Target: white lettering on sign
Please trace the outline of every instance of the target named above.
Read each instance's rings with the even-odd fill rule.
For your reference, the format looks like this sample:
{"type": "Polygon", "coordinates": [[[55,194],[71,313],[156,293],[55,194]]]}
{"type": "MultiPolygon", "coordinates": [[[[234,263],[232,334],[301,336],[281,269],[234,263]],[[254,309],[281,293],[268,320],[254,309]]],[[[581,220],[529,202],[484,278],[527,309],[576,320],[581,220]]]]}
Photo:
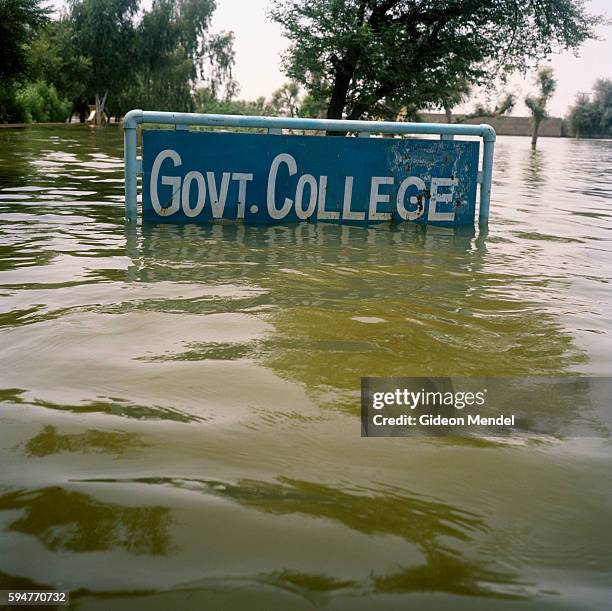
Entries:
{"type": "Polygon", "coordinates": [[[181,177],[172,177],[162,176],[162,184],[167,185],[172,187],[172,204],[167,207],[163,207],[160,202],[157,188],[160,169],[163,162],[167,159],[171,159],[176,167],[182,164],[181,158],[177,152],[171,149],[167,149],[160,152],[157,156],[153,164],[151,175],[151,198],[153,207],[156,213],[160,216],[168,216],[178,211],[180,206],[180,201],[181,177]]]}
{"type": "Polygon", "coordinates": [[[239,184],[238,195],[238,203],[237,218],[243,219],[245,215],[246,198],[246,194],[247,182],[252,181],[253,179],[253,173],[240,173],[234,172],[232,175],[232,180],[236,180],[239,184]]]}
{"type": "Polygon", "coordinates": [[[318,214],[317,218],[323,220],[336,220],[340,218],[340,212],[336,211],[326,210],[325,206],[326,202],[327,188],[327,176],[320,176],[319,187],[318,214]]]}
{"type": "Polygon", "coordinates": [[[417,177],[409,177],[402,181],[397,194],[397,206],[398,214],[405,220],[415,220],[419,218],[423,215],[425,209],[424,206],[422,193],[426,190],[426,186],[423,180],[417,177]],[[414,211],[407,210],[405,206],[405,198],[406,192],[410,186],[414,186],[420,191],[421,195],[417,196],[412,195],[409,200],[410,204],[416,205],[417,209],[414,211]],[[419,196],[421,201],[419,203],[419,196]]]}
{"type": "Polygon", "coordinates": [[[455,217],[455,212],[437,212],[437,202],[448,203],[452,202],[454,188],[457,183],[457,179],[443,178],[432,178],[431,183],[431,195],[429,207],[428,221],[453,221],[455,217]],[[450,191],[446,193],[439,193],[439,187],[450,187],[450,191]]]}
{"type": "Polygon", "coordinates": [[[345,179],[343,206],[343,219],[349,220],[360,221],[365,220],[365,211],[352,211],[351,208],[354,176],[347,176],[345,179]]]}
{"type": "Polygon", "coordinates": [[[372,177],[371,184],[369,206],[369,220],[391,220],[391,213],[388,212],[384,213],[378,212],[377,207],[378,203],[388,203],[390,200],[390,194],[379,194],[379,187],[382,185],[386,185],[393,184],[394,180],[392,177],[372,177]]]}
{"type": "Polygon", "coordinates": [[[204,208],[206,196],[206,184],[203,176],[200,172],[194,171],[190,171],[185,176],[181,190],[182,204],[183,211],[187,217],[193,218],[198,216],[204,208]],[[197,184],[197,202],[194,208],[190,208],[190,197],[189,199],[191,183],[194,179],[197,184]]]}
{"type": "MultiPolygon", "coordinates": [[[[272,220],[283,220],[294,210],[298,219],[305,220],[314,216],[317,220],[378,221],[389,221],[393,216],[393,206],[402,220],[414,221],[427,215],[427,221],[442,222],[454,222],[456,213],[452,207],[454,190],[458,183],[457,178],[431,177],[429,193],[425,180],[416,176],[408,176],[399,183],[393,204],[390,198],[397,180],[391,176],[373,176],[370,180],[369,200],[367,210],[352,210],[355,176],[344,176],[342,210],[327,208],[328,176],[324,175],[317,177],[311,174],[302,174],[297,178],[293,200],[286,196],[280,208],[276,199],[277,185],[288,184],[288,178],[298,174],[298,165],[296,159],[288,153],[280,153],[272,160],[267,180],[267,212],[272,220]],[[443,204],[452,210],[442,212],[438,206],[443,204]]],[[[200,216],[209,202],[212,219],[222,219],[224,215],[232,181],[237,182],[237,219],[245,219],[248,184],[254,180],[254,173],[224,171],[219,173],[208,171],[204,174],[193,170],[186,173],[184,177],[162,173],[162,167],[166,161],[170,161],[174,169],[184,164],[179,154],[171,149],[164,149],[156,156],[152,165],[150,180],[150,193],[153,210],[160,216],[166,217],[182,210],[186,217],[193,218],[200,216]],[[159,194],[159,181],[162,185],[171,187],[171,194],[162,204],[159,194]]],[[[258,208],[257,204],[251,204],[250,211],[255,213],[258,208]]]]}
{"type": "Polygon", "coordinates": [[[207,174],[208,187],[212,206],[213,217],[218,219],[223,218],[223,214],[227,197],[231,173],[227,172],[223,172],[222,176],[220,193],[218,193],[214,173],[209,171],[207,174]]]}
{"type": "Polygon", "coordinates": [[[307,219],[314,214],[316,208],[318,188],[316,178],[309,174],[303,174],[298,181],[296,189],[295,201],[296,213],[299,218],[303,220],[307,219]],[[304,189],[307,184],[309,187],[309,200],[308,205],[305,209],[303,206],[303,201],[304,189]]]}
{"type": "Polygon", "coordinates": [[[268,179],[267,196],[267,202],[268,212],[271,218],[277,220],[283,219],[290,212],[293,202],[290,198],[285,198],[283,207],[279,209],[276,206],[275,198],[276,182],[278,170],[281,163],[285,163],[288,168],[290,177],[297,173],[297,164],[294,158],[290,154],[282,153],[275,157],[271,165],[268,179]]]}

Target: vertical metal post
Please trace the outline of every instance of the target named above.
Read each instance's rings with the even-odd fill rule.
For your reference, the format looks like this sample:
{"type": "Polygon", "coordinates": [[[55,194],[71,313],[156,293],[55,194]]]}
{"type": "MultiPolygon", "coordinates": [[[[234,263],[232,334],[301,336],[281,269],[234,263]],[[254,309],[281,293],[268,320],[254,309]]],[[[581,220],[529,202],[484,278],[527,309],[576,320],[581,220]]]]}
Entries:
{"type": "Polygon", "coordinates": [[[484,135],[482,181],[480,187],[479,224],[488,224],[490,203],[492,179],[493,162],[495,139],[495,135],[493,131],[493,135],[488,134],[484,135]]]}
{"type": "Polygon", "coordinates": [[[136,126],[124,126],[124,153],[125,175],[125,217],[128,222],[136,222],[137,218],[137,131],[136,126]]]}

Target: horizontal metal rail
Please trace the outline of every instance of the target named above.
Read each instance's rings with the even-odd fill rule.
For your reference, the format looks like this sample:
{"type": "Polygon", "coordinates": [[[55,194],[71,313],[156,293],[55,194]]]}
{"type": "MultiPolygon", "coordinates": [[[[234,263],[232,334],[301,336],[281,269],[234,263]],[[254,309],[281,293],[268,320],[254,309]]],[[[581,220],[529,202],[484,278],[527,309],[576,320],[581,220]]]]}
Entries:
{"type": "Polygon", "coordinates": [[[137,174],[142,172],[142,161],[137,159],[137,141],[136,132],[139,125],[149,123],[174,125],[179,129],[190,126],[258,128],[268,129],[270,133],[282,133],[282,129],[351,132],[355,132],[362,137],[366,137],[373,133],[392,134],[417,134],[438,135],[443,139],[450,139],[454,136],[477,136],[483,139],[483,160],[479,178],[480,188],[479,223],[487,224],[489,215],[494,146],[496,138],[495,130],[488,124],[477,125],[343,120],[250,116],[162,112],[137,110],[131,110],[125,115],[123,123],[124,135],[125,191],[126,220],[137,221],[137,174]]]}

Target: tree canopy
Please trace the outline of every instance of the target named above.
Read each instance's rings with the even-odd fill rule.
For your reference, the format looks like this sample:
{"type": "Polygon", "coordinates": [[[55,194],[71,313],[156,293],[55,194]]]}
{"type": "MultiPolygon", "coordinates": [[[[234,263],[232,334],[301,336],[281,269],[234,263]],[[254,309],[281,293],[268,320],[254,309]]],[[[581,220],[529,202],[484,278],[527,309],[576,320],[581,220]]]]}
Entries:
{"type": "MultiPolygon", "coordinates": [[[[0,121],[57,120],[76,111],[83,121],[89,106],[95,100],[99,117],[103,106],[109,115],[119,117],[132,107],[182,111],[200,111],[340,118],[410,118],[423,108],[442,108],[450,118],[452,108],[462,102],[478,85],[489,84],[516,70],[526,70],[556,50],[573,49],[592,36],[601,18],[588,14],[580,0],[347,0],[272,0],[271,17],[281,24],[291,43],[283,63],[290,80],[270,97],[249,101],[237,99],[239,87],[232,75],[234,60],[234,33],[209,31],[218,0],[67,0],[67,8],[58,18],[50,20],[42,0],[0,0],[0,121]]],[[[576,103],[576,121],[583,133],[605,124],[608,119],[593,119],[602,103],[591,103],[586,96],[576,103]]],[[[514,100],[510,98],[490,112],[499,115],[511,107],[514,100]]]]}
{"type": "Polygon", "coordinates": [[[16,80],[26,75],[28,68],[26,44],[40,27],[46,22],[48,18],[46,9],[42,8],[38,0],[0,0],[0,120],[15,114],[19,106],[16,93],[16,80]]]}
{"type": "Polygon", "coordinates": [[[40,6],[39,0],[0,0],[0,79],[15,78],[27,71],[27,57],[25,45],[41,25],[46,22],[48,18],[46,9],[40,6]]]}
{"type": "Polygon", "coordinates": [[[184,111],[192,110],[192,92],[197,81],[207,81],[213,89],[219,89],[230,77],[234,58],[232,33],[209,34],[210,22],[216,6],[215,0],[155,0],[149,10],[143,12],[139,20],[135,18],[140,8],[140,0],[71,0],[69,19],[72,24],[78,49],[90,60],[89,90],[100,96],[108,92],[108,107],[111,114],[120,115],[132,106],[152,107],[184,111]]]}
{"type": "Polygon", "coordinates": [[[78,47],[75,37],[72,24],[66,19],[47,22],[30,41],[26,47],[28,55],[29,69],[29,75],[33,80],[53,84],[60,96],[74,105],[75,109],[87,105],[87,95],[90,85],[89,81],[92,67],[90,58],[83,54],[83,50],[78,47]]]}
{"type": "Polygon", "coordinates": [[[85,82],[88,90],[98,97],[110,91],[111,104],[114,100],[113,93],[124,88],[130,77],[133,64],[133,50],[135,43],[134,17],[139,7],[139,0],[70,0],[69,22],[72,28],[74,43],[79,52],[88,59],[90,64],[85,82]]]}
{"type": "Polygon", "coordinates": [[[194,109],[194,92],[205,84],[216,95],[230,95],[237,89],[232,77],[234,57],[232,32],[210,33],[210,24],[217,0],[154,0],[148,9],[138,0],[69,0],[68,9],[57,20],[49,21],[40,0],[0,0],[0,82],[0,120],[47,119],[65,108],[80,111],[82,118],[89,105],[95,100],[100,115],[104,106],[109,115],[120,116],[133,107],[146,107],[164,110],[190,111],[194,109]],[[28,106],[20,109],[20,100],[28,106]]]}
{"type": "Polygon", "coordinates": [[[573,133],[579,137],[601,137],[608,138],[612,137],[612,79],[600,79],[595,82],[592,94],[582,93],[578,94],[575,104],[568,113],[568,117],[573,133]]]}
{"type": "Polygon", "coordinates": [[[315,99],[327,101],[327,117],[356,119],[369,117],[384,118],[395,117],[402,108],[444,107],[452,98],[451,91],[464,89],[466,84],[482,84],[517,70],[524,71],[556,50],[576,49],[586,39],[594,37],[594,28],[600,21],[599,17],[588,14],[579,0],[393,0],[273,0],[270,17],[281,25],[291,44],[283,60],[286,73],[304,86],[315,99]]]}

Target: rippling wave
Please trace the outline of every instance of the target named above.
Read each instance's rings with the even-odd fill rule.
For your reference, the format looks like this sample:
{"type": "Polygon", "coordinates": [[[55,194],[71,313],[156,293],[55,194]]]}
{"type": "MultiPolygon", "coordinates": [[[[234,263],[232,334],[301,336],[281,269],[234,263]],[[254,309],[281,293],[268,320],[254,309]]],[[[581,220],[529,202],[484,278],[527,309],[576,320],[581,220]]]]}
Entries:
{"type": "Polygon", "coordinates": [[[497,145],[489,231],[414,226],[365,228],[314,224],[275,227],[232,225],[193,226],[149,225],[126,229],[123,222],[122,144],[120,130],[71,127],[0,131],[0,415],[1,421],[0,582],[14,588],[49,587],[70,589],[80,608],[281,608],[493,608],[520,603],[523,608],[604,608],[609,597],[610,450],[608,440],[504,441],[500,440],[362,439],[359,434],[359,380],[361,376],[528,375],[609,374],[612,330],[610,288],[612,264],[612,142],[540,138],[538,151],[530,151],[528,139],[501,137],[497,145]]]}

